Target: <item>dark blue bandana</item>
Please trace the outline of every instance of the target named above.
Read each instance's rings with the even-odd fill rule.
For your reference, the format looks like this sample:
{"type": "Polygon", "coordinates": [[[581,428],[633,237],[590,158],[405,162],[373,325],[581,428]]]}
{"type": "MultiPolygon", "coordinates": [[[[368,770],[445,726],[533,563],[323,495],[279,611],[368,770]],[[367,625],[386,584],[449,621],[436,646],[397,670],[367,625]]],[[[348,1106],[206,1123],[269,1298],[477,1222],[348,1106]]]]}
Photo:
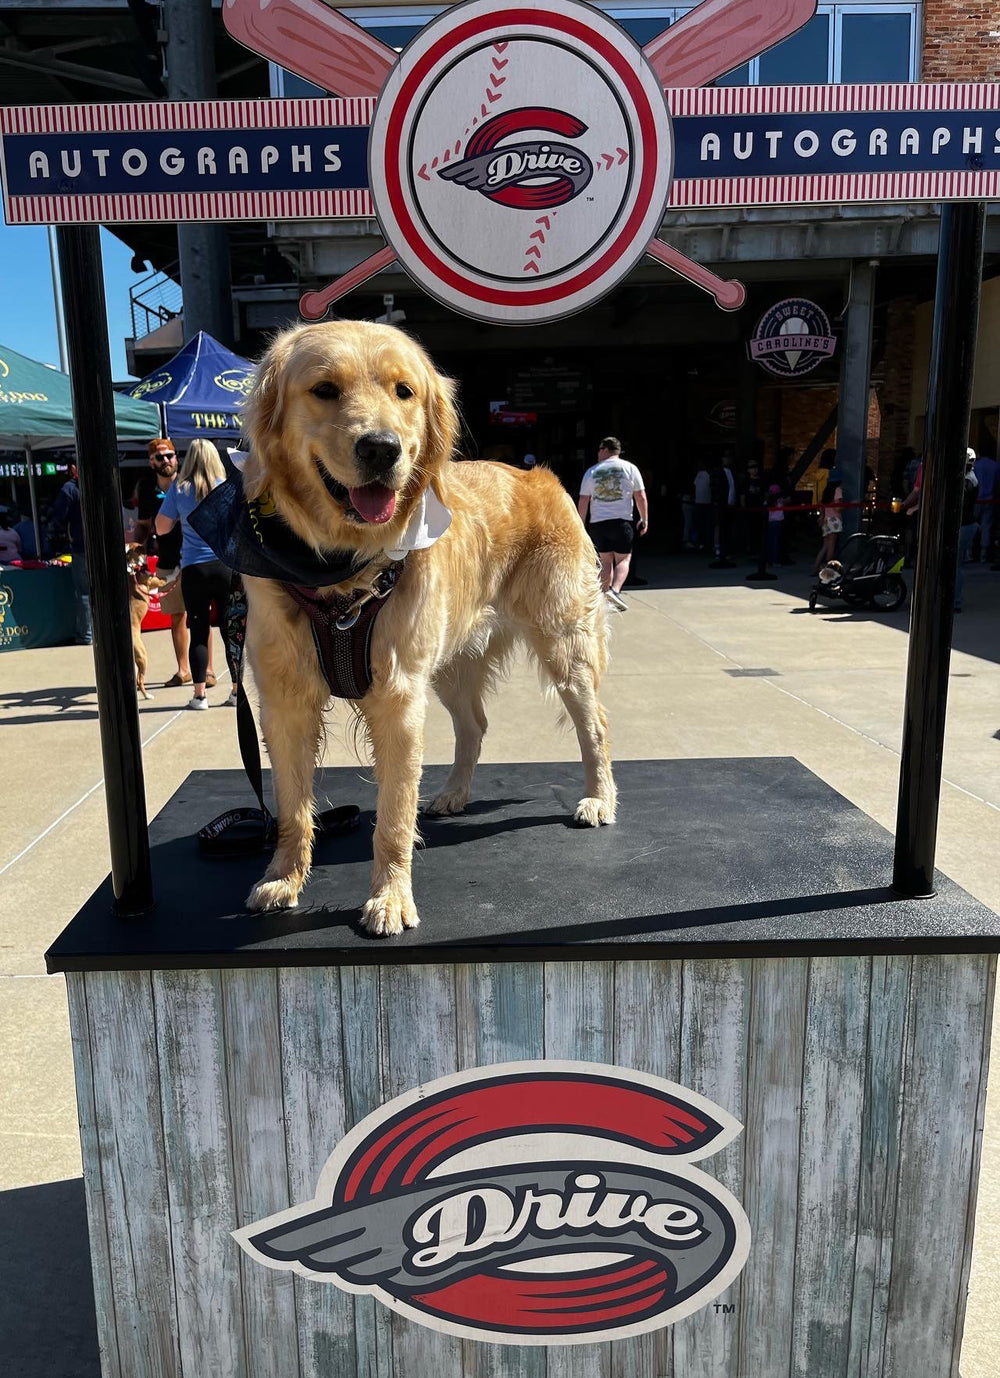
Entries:
{"type": "Polygon", "coordinates": [[[242,574],[312,588],[333,585],[349,577],[356,567],[356,553],[349,550],[330,550],[320,556],[296,535],[277,513],[267,494],[248,502],[244,494],[241,474],[229,458],[223,456],[228,479],[213,490],[194,510],[188,519],[191,525],[224,564],[242,574]]]}

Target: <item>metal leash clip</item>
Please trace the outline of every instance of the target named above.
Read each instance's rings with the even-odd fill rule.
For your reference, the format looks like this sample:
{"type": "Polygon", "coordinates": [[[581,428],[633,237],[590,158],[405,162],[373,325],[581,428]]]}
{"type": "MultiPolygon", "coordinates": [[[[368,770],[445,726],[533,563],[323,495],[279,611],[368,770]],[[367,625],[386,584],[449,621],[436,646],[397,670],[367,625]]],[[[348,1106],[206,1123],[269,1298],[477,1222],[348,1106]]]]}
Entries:
{"type": "Polygon", "coordinates": [[[384,599],[392,590],[398,578],[398,565],[392,564],[381,570],[368,587],[356,601],[336,619],[334,625],[338,631],[347,631],[356,624],[365,605],[373,598],[384,599]]]}

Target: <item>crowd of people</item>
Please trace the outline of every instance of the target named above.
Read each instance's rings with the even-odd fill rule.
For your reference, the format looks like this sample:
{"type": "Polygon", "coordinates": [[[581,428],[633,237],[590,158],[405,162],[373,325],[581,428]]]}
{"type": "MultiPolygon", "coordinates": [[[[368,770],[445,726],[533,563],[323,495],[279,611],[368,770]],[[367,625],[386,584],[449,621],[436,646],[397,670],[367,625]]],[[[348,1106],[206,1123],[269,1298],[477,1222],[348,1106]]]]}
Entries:
{"type": "MultiPolygon", "coordinates": [[[[835,449],[824,450],[818,462],[819,483],[797,490],[793,467],[794,451],[786,447],[768,470],[756,455],[740,468],[732,451],[722,451],[718,457],[692,466],[682,484],[676,538],[664,541],[667,548],[708,554],[711,568],[735,567],[735,555],[773,565],[793,564],[793,540],[810,545],[814,574],[838,555],[848,523],[844,520],[848,505],[835,449]]],[[[598,447],[597,463],[587,469],[579,488],[578,507],[589,528],[600,560],[602,584],[609,602],[619,611],[627,607],[621,593],[629,574],[634,538],[648,533],[650,518],[645,479],[637,466],[624,457],[619,439],[607,436],[598,447]]],[[[960,542],[956,610],[961,610],[964,564],[987,561],[1000,570],[1000,552],[996,546],[997,460],[968,449],[960,542]]],[[[873,504],[882,529],[894,527],[902,537],[908,566],[914,562],[922,475],[921,459],[911,448],[902,451],[889,476],[890,493],[877,505],[875,473],[866,465],[864,503],[873,504]]],[[[534,468],[536,455],[526,453],[521,466],[534,468]]]]}

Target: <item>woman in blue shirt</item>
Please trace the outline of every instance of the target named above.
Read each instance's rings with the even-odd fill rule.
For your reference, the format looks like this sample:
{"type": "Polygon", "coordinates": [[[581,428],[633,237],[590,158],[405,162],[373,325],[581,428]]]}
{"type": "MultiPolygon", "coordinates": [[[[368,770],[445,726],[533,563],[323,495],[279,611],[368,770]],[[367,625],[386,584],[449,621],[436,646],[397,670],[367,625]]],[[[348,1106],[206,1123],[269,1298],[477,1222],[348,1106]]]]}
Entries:
{"type": "MultiPolygon", "coordinates": [[[[231,572],[189,524],[190,514],[213,489],[225,480],[225,470],[215,447],[209,440],[197,439],[192,442],[177,480],[165,496],[155,520],[156,535],[167,535],[179,519],[182,535],[180,579],[190,636],[189,655],[194,692],[188,708],[207,710],[206,685],[209,640],[211,635],[210,605],[214,601],[221,617],[225,613],[231,581],[231,572]]],[[[235,705],[235,686],[228,702],[235,705]]]]}

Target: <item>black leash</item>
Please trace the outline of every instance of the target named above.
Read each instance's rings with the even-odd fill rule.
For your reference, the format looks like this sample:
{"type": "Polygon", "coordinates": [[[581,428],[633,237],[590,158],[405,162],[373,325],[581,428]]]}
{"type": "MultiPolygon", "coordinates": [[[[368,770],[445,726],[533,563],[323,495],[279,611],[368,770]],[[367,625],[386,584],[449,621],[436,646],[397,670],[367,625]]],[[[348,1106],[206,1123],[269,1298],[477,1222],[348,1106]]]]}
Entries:
{"type": "MultiPolygon", "coordinates": [[[[264,803],[262,770],[258,736],[251,706],[243,685],[243,671],[247,616],[246,594],[239,574],[234,571],[225,616],[225,643],[237,699],[236,707],[238,740],[244,770],[258,800],[259,808],[241,807],[228,810],[214,819],[197,833],[199,850],[208,855],[222,857],[257,853],[277,840],[277,821],[264,803]]],[[[357,805],[342,805],[321,812],[314,821],[317,836],[336,836],[348,833],[359,827],[360,811],[357,805]]]]}

